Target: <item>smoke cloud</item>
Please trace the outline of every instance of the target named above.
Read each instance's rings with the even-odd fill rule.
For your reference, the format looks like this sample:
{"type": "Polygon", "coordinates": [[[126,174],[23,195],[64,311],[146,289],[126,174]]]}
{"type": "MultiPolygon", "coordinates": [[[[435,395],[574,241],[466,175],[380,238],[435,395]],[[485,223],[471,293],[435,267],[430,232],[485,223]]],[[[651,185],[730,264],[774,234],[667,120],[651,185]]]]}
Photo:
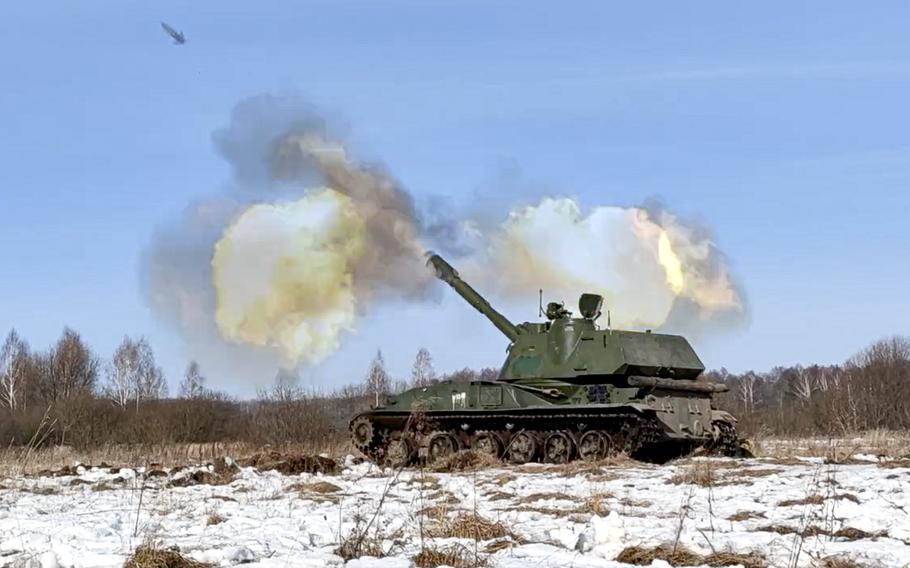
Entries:
{"type": "Polygon", "coordinates": [[[352,158],[342,130],[300,98],[262,95],[238,103],[227,126],[213,135],[215,147],[231,166],[232,180],[218,195],[191,205],[178,220],[157,230],[145,255],[144,283],[148,302],[154,312],[180,329],[192,355],[246,376],[274,372],[275,367],[317,363],[341,347],[344,337],[373,306],[386,301],[423,301],[433,296],[438,284],[424,265],[426,249],[443,250],[475,286],[493,300],[507,302],[534,296],[542,287],[550,298],[574,298],[583,291],[603,293],[613,314],[613,325],[694,332],[744,321],[745,299],[708,232],[660,208],[627,208],[603,205],[586,210],[575,199],[551,197],[501,213],[500,222],[489,223],[489,212],[456,220],[446,208],[433,204],[419,212],[412,197],[382,166],[362,164],[352,158]]]}

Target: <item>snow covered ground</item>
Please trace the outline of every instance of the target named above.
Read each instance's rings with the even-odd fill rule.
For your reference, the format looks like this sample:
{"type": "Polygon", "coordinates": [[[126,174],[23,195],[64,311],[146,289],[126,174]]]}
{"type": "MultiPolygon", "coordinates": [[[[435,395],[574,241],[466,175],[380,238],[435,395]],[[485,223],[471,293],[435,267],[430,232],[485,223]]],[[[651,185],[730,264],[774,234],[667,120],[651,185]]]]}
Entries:
{"type": "Polygon", "coordinates": [[[140,469],[78,468],[70,474],[0,479],[0,566],[122,566],[131,551],[144,542],[177,548],[188,557],[221,565],[407,567],[422,548],[444,548],[458,542],[496,566],[617,567],[616,557],[626,547],[677,543],[701,554],[724,551],[763,553],[771,566],[815,566],[822,557],[845,556],[865,566],[910,567],[910,462],[880,462],[873,456],[857,455],[847,464],[825,464],[821,458],[732,460],[719,458],[694,458],[662,466],[628,462],[611,465],[520,466],[459,473],[393,472],[347,458],[339,475],[288,474],[242,467],[228,483],[179,486],[195,471],[210,471],[210,465],[154,476],[140,469]],[[477,516],[498,524],[512,535],[479,541],[449,537],[447,522],[477,516]],[[364,543],[378,544],[387,557],[344,560],[335,553],[341,541],[365,532],[364,543]]]}

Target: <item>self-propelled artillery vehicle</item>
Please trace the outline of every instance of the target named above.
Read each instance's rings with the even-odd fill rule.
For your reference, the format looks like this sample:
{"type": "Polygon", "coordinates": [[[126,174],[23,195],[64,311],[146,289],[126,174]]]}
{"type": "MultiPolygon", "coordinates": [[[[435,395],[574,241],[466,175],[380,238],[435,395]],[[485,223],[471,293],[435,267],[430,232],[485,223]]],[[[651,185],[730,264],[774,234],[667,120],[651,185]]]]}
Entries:
{"type": "Polygon", "coordinates": [[[427,261],[437,275],[498,328],[510,341],[505,362],[497,380],[447,381],[410,389],[351,419],[350,428],[353,444],[370,459],[392,465],[404,465],[422,460],[431,462],[463,449],[470,449],[515,463],[535,461],[563,463],[577,458],[594,461],[621,451],[639,459],[661,461],[699,449],[725,455],[741,455],[747,451],[735,431],[735,419],[729,413],[712,408],[712,395],[727,390],[725,385],[697,380],[705,368],[686,339],[677,335],[598,328],[596,321],[601,314],[603,299],[598,294],[581,294],[578,318],[557,302],[546,307],[546,322],[513,324],[461,278],[456,270],[438,255],[432,253],[427,261]]]}

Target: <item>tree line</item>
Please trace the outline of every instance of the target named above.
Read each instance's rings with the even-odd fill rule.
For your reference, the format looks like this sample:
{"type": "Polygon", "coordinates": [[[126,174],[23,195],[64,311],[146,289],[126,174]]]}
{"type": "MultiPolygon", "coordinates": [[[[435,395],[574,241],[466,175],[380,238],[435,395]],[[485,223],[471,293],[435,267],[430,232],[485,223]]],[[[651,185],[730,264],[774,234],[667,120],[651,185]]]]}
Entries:
{"type": "MultiPolygon", "coordinates": [[[[198,363],[191,361],[179,382],[175,396],[169,396],[168,385],[147,339],[125,337],[107,361],[96,355],[76,331],[65,327],[59,339],[47,350],[34,352],[15,330],[10,331],[0,347],[0,443],[11,445],[38,443],[92,447],[105,444],[235,442],[276,445],[293,443],[328,446],[342,444],[347,440],[347,422],[353,414],[381,401],[384,396],[441,381],[495,380],[498,369],[463,369],[445,374],[436,373],[429,350],[419,349],[408,377],[395,380],[387,370],[381,351],[377,351],[363,378],[328,395],[307,391],[294,371],[280,370],[270,387],[259,389],[253,400],[238,400],[211,388],[198,363]]],[[[839,365],[777,366],[766,372],[731,373],[724,369],[705,372],[704,379],[726,384],[731,390],[718,396],[715,404],[740,418],[740,429],[750,435],[842,435],[872,429],[910,430],[910,342],[908,338],[898,336],[877,341],[839,365]]]]}
{"type": "Polygon", "coordinates": [[[753,434],[786,435],[843,435],[877,429],[910,430],[910,337],[894,336],[873,343],[839,365],[777,366],[766,372],[731,373],[723,369],[705,373],[705,379],[727,384],[731,389],[717,398],[717,403],[739,418],[742,429],[753,434]]]}

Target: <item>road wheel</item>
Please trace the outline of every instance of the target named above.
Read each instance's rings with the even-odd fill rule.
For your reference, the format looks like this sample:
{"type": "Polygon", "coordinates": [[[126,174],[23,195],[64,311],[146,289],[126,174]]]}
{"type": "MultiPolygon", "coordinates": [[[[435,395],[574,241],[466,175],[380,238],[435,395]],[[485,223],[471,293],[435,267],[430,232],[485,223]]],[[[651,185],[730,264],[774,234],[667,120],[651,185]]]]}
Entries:
{"type": "Polygon", "coordinates": [[[577,447],[579,456],[582,460],[591,462],[600,460],[606,458],[611,452],[611,444],[609,436],[604,431],[592,430],[583,433],[579,439],[577,447]]]}
{"type": "Polygon", "coordinates": [[[537,441],[534,433],[523,431],[514,435],[510,441],[508,449],[508,453],[509,461],[516,464],[520,464],[527,463],[533,460],[537,452],[537,441]]]}
{"type": "Polygon", "coordinates": [[[568,463],[572,459],[573,451],[573,445],[571,437],[567,432],[552,432],[547,435],[544,442],[544,458],[546,462],[560,464],[568,463]]]}
{"type": "Polygon", "coordinates": [[[473,437],[471,441],[471,449],[479,453],[498,459],[502,456],[503,446],[501,438],[497,433],[489,431],[479,431],[473,437]]]}
{"type": "Polygon", "coordinates": [[[413,446],[409,440],[405,438],[397,438],[390,441],[386,449],[386,464],[394,468],[404,467],[410,463],[414,455],[413,446]]]}
{"type": "Polygon", "coordinates": [[[459,448],[457,440],[451,433],[436,431],[430,435],[428,443],[428,462],[432,463],[438,460],[449,456],[457,452],[459,448]]]}

